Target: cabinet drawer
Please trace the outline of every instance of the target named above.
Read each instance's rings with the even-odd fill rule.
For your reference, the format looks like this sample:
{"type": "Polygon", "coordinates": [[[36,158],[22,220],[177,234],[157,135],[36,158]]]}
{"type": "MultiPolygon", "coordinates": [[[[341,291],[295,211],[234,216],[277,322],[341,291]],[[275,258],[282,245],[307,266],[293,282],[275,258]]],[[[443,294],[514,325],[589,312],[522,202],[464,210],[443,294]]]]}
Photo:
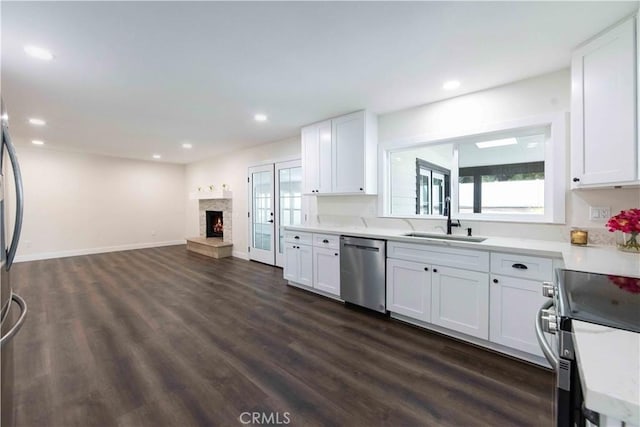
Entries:
{"type": "Polygon", "coordinates": [[[284,234],[284,238],[285,242],[292,243],[308,244],[312,244],[312,233],[304,232],[293,231],[287,230],[284,234]]]}
{"type": "Polygon", "coordinates": [[[397,242],[389,241],[387,245],[387,257],[392,258],[451,267],[487,272],[489,271],[489,252],[432,245],[397,242]]]}
{"type": "Polygon", "coordinates": [[[553,280],[553,264],[552,259],[546,258],[528,256],[516,254],[496,253],[491,253],[491,269],[492,273],[536,280],[553,280]]]}
{"type": "Polygon", "coordinates": [[[333,249],[339,249],[340,245],[339,235],[315,234],[314,232],[313,237],[313,247],[323,247],[333,249]]]}

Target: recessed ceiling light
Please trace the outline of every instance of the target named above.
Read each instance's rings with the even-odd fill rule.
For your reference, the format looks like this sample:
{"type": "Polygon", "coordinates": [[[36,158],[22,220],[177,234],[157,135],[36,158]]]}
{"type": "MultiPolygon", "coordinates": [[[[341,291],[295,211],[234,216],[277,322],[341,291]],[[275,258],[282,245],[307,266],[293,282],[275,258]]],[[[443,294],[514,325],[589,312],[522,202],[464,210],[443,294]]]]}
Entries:
{"type": "Polygon", "coordinates": [[[43,60],[49,60],[53,59],[53,54],[49,50],[32,45],[24,46],[24,51],[29,55],[35,58],[43,60]]]}
{"type": "Polygon", "coordinates": [[[44,142],[41,140],[32,140],[32,144],[42,146],[40,145],[44,145],[44,142]]]}
{"type": "Polygon", "coordinates": [[[459,88],[461,84],[458,80],[452,80],[444,83],[442,87],[443,87],[444,90],[451,90],[459,88]]]}
{"type": "Polygon", "coordinates": [[[154,154],[151,156],[155,159],[160,159],[161,157],[161,155],[159,154],[154,154]]]}
{"type": "Polygon", "coordinates": [[[517,144],[517,142],[516,138],[505,138],[507,139],[502,139],[482,142],[475,143],[478,148],[489,148],[502,146],[513,145],[517,144]]]}
{"type": "Polygon", "coordinates": [[[253,119],[259,122],[263,122],[267,121],[267,116],[264,114],[255,114],[253,119]]]}
{"type": "Polygon", "coordinates": [[[1,119],[4,121],[8,121],[9,118],[7,113],[3,113],[5,114],[2,114],[1,119]]]}
{"type": "Polygon", "coordinates": [[[35,126],[42,126],[46,125],[46,122],[44,120],[36,118],[29,118],[29,123],[35,126]]]}
{"type": "Polygon", "coordinates": [[[188,143],[183,143],[182,146],[182,148],[189,149],[191,149],[192,148],[192,144],[188,143]]]}

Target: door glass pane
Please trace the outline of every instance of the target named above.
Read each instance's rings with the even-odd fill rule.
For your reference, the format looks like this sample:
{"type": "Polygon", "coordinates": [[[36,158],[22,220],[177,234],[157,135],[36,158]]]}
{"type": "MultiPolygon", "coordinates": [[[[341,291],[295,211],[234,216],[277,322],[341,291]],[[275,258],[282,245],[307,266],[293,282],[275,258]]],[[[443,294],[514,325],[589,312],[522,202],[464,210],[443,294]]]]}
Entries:
{"type": "Polygon", "coordinates": [[[272,227],[269,221],[273,219],[271,208],[272,204],[271,195],[272,182],[271,171],[252,173],[253,191],[253,235],[252,237],[253,245],[256,249],[271,250],[271,243],[272,239],[271,230],[272,227]]]}
{"type": "Polygon", "coordinates": [[[434,171],[432,174],[432,209],[431,213],[435,215],[443,215],[444,213],[445,184],[445,178],[444,174],[434,171]]]}
{"type": "Polygon", "coordinates": [[[303,222],[301,213],[302,207],[302,167],[294,167],[292,168],[280,169],[279,176],[279,206],[280,204],[279,221],[280,226],[279,235],[279,250],[282,254],[284,250],[283,237],[284,239],[284,226],[291,225],[299,225],[303,222]]]}
{"type": "Polygon", "coordinates": [[[419,214],[430,214],[431,212],[429,208],[430,200],[430,188],[429,184],[430,178],[430,171],[421,168],[419,174],[419,190],[420,194],[418,199],[419,201],[419,214]]]}
{"type": "Polygon", "coordinates": [[[453,166],[453,144],[433,145],[389,152],[390,182],[390,212],[394,215],[441,215],[444,197],[450,193],[450,172],[453,166]],[[440,173],[437,177],[431,174],[440,173]]]}

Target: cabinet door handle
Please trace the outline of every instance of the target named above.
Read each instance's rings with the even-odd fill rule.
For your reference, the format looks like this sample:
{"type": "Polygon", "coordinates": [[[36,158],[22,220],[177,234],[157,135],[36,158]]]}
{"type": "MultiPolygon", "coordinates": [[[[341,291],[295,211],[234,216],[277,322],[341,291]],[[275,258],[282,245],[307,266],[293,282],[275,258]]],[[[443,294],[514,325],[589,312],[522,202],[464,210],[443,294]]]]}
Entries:
{"type": "Polygon", "coordinates": [[[580,180],[580,178],[575,177],[571,180],[574,182],[579,182],[580,180]]]}
{"type": "Polygon", "coordinates": [[[339,256],[339,253],[336,253],[333,255],[338,256],[339,256]]]}
{"type": "Polygon", "coordinates": [[[497,283],[496,284],[499,282],[498,279],[494,278],[493,281],[493,283],[497,283]]]}
{"type": "Polygon", "coordinates": [[[521,263],[516,263],[512,265],[513,268],[521,270],[527,270],[528,268],[527,266],[521,263]]]}
{"type": "Polygon", "coordinates": [[[363,191],[363,188],[358,189],[361,191],[363,191]]]}
{"type": "Polygon", "coordinates": [[[329,242],[329,240],[325,239],[324,238],[323,243],[328,244],[329,242]]]}
{"type": "Polygon", "coordinates": [[[424,271],[429,271],[429,269],[430,268],[426,267],[425,266],[424,271]]]}
{"type": "Polygon", "coordinates": [[[294,239],[298,240],[301,238],[299,236],[295,236],[294,239]]]}
{"type": "Polygon", "coordinates": [[[435,273],[439,272],[438,271],[438,270],[434,268],[433,271],[435,273]]]}

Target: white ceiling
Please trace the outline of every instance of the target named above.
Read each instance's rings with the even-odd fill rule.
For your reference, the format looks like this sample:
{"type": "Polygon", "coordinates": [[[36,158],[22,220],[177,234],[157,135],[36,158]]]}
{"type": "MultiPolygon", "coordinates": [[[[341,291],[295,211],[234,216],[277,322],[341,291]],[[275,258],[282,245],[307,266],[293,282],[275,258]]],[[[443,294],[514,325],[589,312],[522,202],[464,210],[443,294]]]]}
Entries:
{"type": "Polygon", "coordinates": [[[572,48],[638,8],[638,2],[589,2],[187,2],[2,2],[2,94],[9,111],[12,136],[18,144],[38,138],[46,141],[46,147],[98,153],[149,160],[152,153],[161,153],[164,161],[187,163],[222,152],[264,143],[296,135],[303,124],[363,108],[379,113],[406,108],[568,67],[572,48]],[[22,49],[27,43],[49,48],[56,57],[48,63],[28,57],[22,49]],[[442,90],[443,81],[458,78],[463,85],[452,93],[442,90]],[[34,129],[25,120],[33,116],[46,119],[47,127],[34,129]],[[261,111],[269,116],[268,123],[256,123],[252,116],[261,111]],[[195,146],[189,152],[179,146],[186,140],[195,146]]]}

